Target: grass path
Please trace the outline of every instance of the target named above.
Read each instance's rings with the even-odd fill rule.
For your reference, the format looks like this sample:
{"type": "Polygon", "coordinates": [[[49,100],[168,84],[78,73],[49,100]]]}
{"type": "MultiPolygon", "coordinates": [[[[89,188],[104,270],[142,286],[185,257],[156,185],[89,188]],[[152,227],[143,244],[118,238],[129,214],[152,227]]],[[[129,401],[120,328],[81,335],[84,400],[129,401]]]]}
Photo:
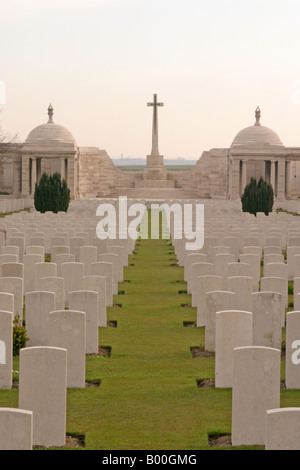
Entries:
{"type": "Polygon", "coordinates": [[[100,328],[100,344],[112,346],[111,358],[87,358],[87,379],[102,378],[100,389],[68,390],[68,431],[82,430],[86,437],[86,446],[96,449],[196,449],[208,446],[207,433],[215,430],[216,416],[219,430],[230,432],[231,406],[231,390],[198,389],[196,379],[214,376],[214,358],[193,358],[189,347],[204,344],[204,329],[183,327],[183,321],[196,321],[196,308],[182,306],[191,302],[191,296],[177,292],[187,288],[183,280],[183,268],[177,266],[173,248],[168,240],[140,240],[137,245],[134,255],[130,256],[130,263],[135,265],[125,267],[124,283],[119,285],[119,290],[125,290],[125,294],[115,297],[115,303],[122,303],[122,308],[108,308],[109,320],[117,320],[117,328],[100,328]],[[80,413],[75,403],[79,400],[79,396],[86,400],[86,406],[82,406],[80,413]]]}

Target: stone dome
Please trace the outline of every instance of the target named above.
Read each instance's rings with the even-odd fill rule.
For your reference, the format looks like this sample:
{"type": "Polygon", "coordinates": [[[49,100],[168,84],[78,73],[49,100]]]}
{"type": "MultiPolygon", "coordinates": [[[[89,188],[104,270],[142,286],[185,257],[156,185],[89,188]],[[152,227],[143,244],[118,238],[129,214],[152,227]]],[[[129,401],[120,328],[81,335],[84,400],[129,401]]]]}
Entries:
{"type": "Polygon", "coordinates": [[[237,134],[232,143],[231,148],[237,147],[266,147],[270,146],[283,147],[283,145],[278,135],[271,129],[260,124],[260,110],[258,107],[256,110],[256,123],[252,126],[247,127],[243,129],[237,134]]]}
{"type": "Polygon", "coordinates": [[[49,119],[47,123],[38,126],[33,129],[28,135],[25,142],[27,144],[42,144],[42,142],[49,142],[65,144],[73,144],[76,148],[76,142],[74,137],[70,131],[65,127],[61,125],[53,123],[53,109],[50,103],[48,110],[49,119]]]}

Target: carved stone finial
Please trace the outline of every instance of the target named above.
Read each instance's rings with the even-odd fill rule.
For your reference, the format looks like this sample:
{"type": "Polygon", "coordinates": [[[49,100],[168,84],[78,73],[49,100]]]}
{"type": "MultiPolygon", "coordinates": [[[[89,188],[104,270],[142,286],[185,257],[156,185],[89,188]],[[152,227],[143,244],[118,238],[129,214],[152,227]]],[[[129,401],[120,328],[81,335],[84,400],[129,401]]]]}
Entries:
{"type": "Polygon", "coordinates": [[[255,125],[259,126],[261,125],[260,122],[261,112],[259,106],[257,106],[255,113],[256,121],[255,125]]]}
{"type": "Polygon", "coordinates": [[[52,104],[51,106],[51,102],[48,108],[48,114],[49,118],[48,123],[53,123],[53,113],[54,115],[52,104]]]}

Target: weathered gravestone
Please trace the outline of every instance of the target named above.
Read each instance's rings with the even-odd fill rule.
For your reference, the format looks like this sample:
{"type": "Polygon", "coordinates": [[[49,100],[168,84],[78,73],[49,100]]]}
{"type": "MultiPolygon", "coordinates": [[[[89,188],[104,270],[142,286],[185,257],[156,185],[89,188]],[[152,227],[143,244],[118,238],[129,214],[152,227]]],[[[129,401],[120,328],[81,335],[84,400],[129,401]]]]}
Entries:
{"type": "Polygon", "coordinates": [[[282,311],[281,315],[282,319],[282,325],[284,328],[285,324],[285,309],[288,305],[288,293],[286,281],[284,278],[274,277],[262,277],[261,280],[261,291],[265,291],[274,292],[280,293],[282,297],[282,311]]]}
{"type": "Polygon", "coordinates": [[[216,314],[218,311],[229,310],[236,310],[236,295],[234,292],[224,291],[212,291],[206,293],[207,310],[206,314],[205,333],[205,351],[215,352],[216,332],[216,314]]]}
{"type": "Polygon", "coordinates": [[[106,299],[107,307],[112,307],[113,305],[113,265],[112,263],[104,262],[100,262],[96,262],[91,264],[90,273],[91,275],[95,275],[104,276],[106,279],[106,299]]]}
{"type": "Polygon", "coordinates": [[[237,296],[236,303],[237,309],[245,311],[252,311],[252,295],[253,281],[251,277],[245,276],[233,276],[227,278],[227,287],[228,291],[235,292],[237,296]]]}
{"type": "Polygon", "coordinates": [[[270,409],[280,407],[280,373],[281,351],[277,349],[260,346],[234,348],[233,361],[232,411],[232,427],[231,440],[233,446],[246,445],[265,445],[266,418],[266,411],[270,409]]]}
{"type": "Polygon", "coordinates": [[[254,292],[252,295],[253,330],[253,346],[263,346],[281,349],[282,335],[282,298],[281,294],[272,292],[254,292]]]}
{"type": "Polygon", "coordinates": [[[10,293],[4,292],[0,292],[0,302],[1,310],[2,310],[14,313],[14,295],[10,293]]]}
{"type": "Polygon", "coordinates": [[[198,278],[207,275],[214,275],[214,264],[212,263],[202,262],[192,263],[191,268],[190,291],[190,292],[192,296],[192,306],[195,307],[197,306],[198,298],[198,278]]]}
{"type": "MultiPolygon", "coordinates": [[[[83,263],[77,262],[66,262],[61,264],[60,269],[60,277],[64,277],[65,293],[65,307],[68,307],[68,296],[70,291],[77,290],[81,288],[80,280],[84,273],[84,267],[83,263]]],[[[64,255],[59,255],[62,256],[64,255]]]]}
{"type": "Polygon", "coordinates": [[[64,446],[66,441],[66,400],[67,378],[67,350],[60,348],[41,346],[39,347],[27,347],[20,350],[19,393],[19,408],[32,411],[33,415],[33,445],[49,447],[53,446],[58,447],[64,446]]]}
{"type": "Polygon", "coordinates": [[[33,415],[32,411],[13,408],[8,408],[2,407],[0,410],[0,450],[10,451],[15,450],[27,451],[32,450],[33,442],[33,415]]]}
{"type": "Polygon", "coordinates": [[[98,327],[107,327],[107,316],[106,293],[106,278],[103,276],[93,275],[88,276],[84,276],[80,278],[80,288],[75,290],[89,290],[94,291],[98,293],[98,327]]]}
{"type": "Polygon", "coordinates": [[[91,273],[91,264],[97,262],[97,249],[95,246],[91,246],[85,245],[86,246],[81,246],[79,250],[79,259],[82,264],[83,262],[84,268],[84,275],[90,275],[91,273]]]}
{"type": "Polygon", "coordinates": [[[0,389],[10,389],[12,386],[12,365],[13,343],[13,313],[9,311],[0,310],[0,389]]]}
{"type": "Polygon", "coordinates": [[[38,281],[40,278],[49,277],[56,277],[57,275],[57,265],[56,263],[48,262],[40,262],[42,263],[38,263],[34,264],[34,268],[35,290],[37,289],[37,285],[38,281]]]}
{"type": "Polygon", "coordinates": [[[216,315],[216,338],[215,371],[215,386],[221,388],[232,387],[233,381],[233,352],[234,348],[246,346],[252,346],[253,316],[251,312],[236,310],[219,311],[216,315]]]}
{"type": "Polygon", "coordinates": [[[113,273],[112,272],[113,282],[113,295],[117,295],[118,293],[118,268],[119,270],[118,263],[118,255],[113,253],[103,253],[99,255],[98,256],[98,262],[107,262],[112,264],[113,265],[112,269],[113,273]]]}
{"type": "Polygon", "coordinates": [[[300,311],[294,311],[292,312],[288,312],[286,316],[286,335],[285,378],[285,384],[287,389],[300,389],[300,311]]]}
{"type": "Polygon", "coordinates": [[[61,310],[59,311],[52,311],[47,314],[47,319],[48,337],[47,335],[48,346],[62,348],[67,350],[67,387],[72,387],[85,388],[85,365],[86,343],[86,316],[85,312],[74,310],[61,310]]]}
{"type": "Polygon", "coordinates": [[[220,276],[212,275],[204,275],[197,278],[197,322],[197,326],[200,327],[205,326],[206,321],[207,305],[207,301],[206,292],[213,291],[220,291],[224,290],[225,284],[224,278],[220,276]]]}
{"type": "Polygon", "coordinates": [[[300,421],[300,407],[287,407],[285,408],[280,408],[267,410],[266,415],[266,427],[265,450],[269,451],[271,450],[275,451],[284,450],[300,450],[300,441],[299,437],[300,421]]]}
{"type": "Polygon", "coordinates": [[[51,311],[56,309],[56,301],[54,292],[42,291],[33,291],[25,294],[25,324],[27,332],[29,338],[28,342],[28,346],[48,346],[48,335],[47,314],[51,311]]]}
{"type": "Polygon", "coordinates": [[[22,318],[23,308],[23,299],[24,283],[23,278],[7,277],[0,277],[0,292],[9,293],[14,295],[14,319],[18,315],[22,318]]]}
{"type": "Polygon", "coordinates": [[[43,257],[41,254],[37,254],[31,253],[33,254],[28,254],[24,255],[23,261],[24,265],[24,293],[30,292],[34,290],[35,290],[35,270],[34,265],[38,263],[42,263],[43,261],[43,257]]]}
{"type": "Polygon", "coordinates": [[[74,291],[69,293],[69,308],[72,310],[78,310],[86,313],[86,354],[97,354],[98,352],[99,337],[98,322],[98,292],[92,291],[80,290],[78,291],[74,291]]]}
{"type": "Polygon", "coordinates": [[[36,284],[36,288],[38,291],[53,292],[55,293],[55,309],[59,310],[63,310],[65,307],[65,295],[64,278],[60,277],[43,277],[38,279],[36,284]]]}

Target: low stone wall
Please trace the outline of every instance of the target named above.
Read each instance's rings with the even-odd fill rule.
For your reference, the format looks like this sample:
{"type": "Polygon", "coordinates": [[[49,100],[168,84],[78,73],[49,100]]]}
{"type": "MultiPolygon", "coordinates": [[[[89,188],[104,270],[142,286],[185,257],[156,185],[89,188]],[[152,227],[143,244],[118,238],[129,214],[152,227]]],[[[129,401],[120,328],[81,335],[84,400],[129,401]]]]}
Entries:
{"type": "Polygon", "coordinates": [[[275,203],[274,208],[279,209],[281,209],[289,212],[293,212],[299,214],[300,214],[300,199],[294,199],[292,200],[286,200],[275,203]]]}
{"type": "Polygon", "coordinates": [[[34,207],[34,202],[32,198],[30,199],[21,199],[23,198],[18,199],[13,197],[5,196],[0,196],[0,213],[5,213],[18,211],[31,208],[34,207]]]}

